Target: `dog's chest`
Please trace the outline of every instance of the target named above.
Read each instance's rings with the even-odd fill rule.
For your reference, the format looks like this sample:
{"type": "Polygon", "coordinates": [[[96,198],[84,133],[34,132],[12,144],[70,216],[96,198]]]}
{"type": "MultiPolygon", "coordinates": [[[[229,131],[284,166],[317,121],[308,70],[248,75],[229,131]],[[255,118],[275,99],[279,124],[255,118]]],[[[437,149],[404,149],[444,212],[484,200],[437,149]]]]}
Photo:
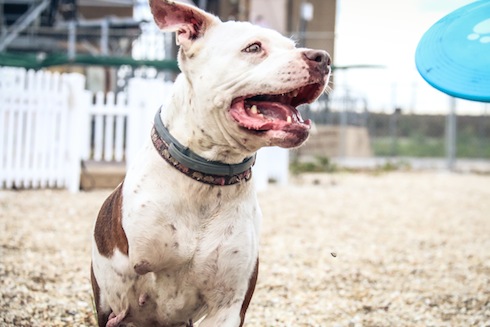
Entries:
{"type": "MultiPolygon", "coordinates": [[[[128,208],[133,208],[131,212],[126,210],[125,229],[128,235],[129,253],[148,261],[155,267],[154,271],[134,278],[119,278],[121,292],[111,292],[113,298],[110,302],[119,302],[122,310],[127,306],[132,313],[139,312],[133,318],[134,322],[143,325],[151,325],[152,321],[159,324],[175,324],[198,318],[203,315],[208,307],[227,306],[243,296],[257,257],[260,214],[255,198],[243,195],[235,196],[215,189],[209,191],[204,195],[174,198],[170,196],[162,197],[144,194],[146,206],[137,205],[137,198],[126,197],[128,208]],[[150,205],[158,202],[160,206],[150,205]]],[[[132,264],[128,262],[129,271],[132,264]]]]}

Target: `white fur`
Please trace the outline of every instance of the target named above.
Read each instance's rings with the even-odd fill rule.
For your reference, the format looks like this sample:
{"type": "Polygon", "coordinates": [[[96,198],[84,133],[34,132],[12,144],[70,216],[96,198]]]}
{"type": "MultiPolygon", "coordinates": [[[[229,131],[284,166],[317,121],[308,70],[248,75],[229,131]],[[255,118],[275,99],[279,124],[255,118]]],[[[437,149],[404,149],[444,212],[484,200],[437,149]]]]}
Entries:
{"type": "Polygon", "coordinates": [[[273,145],[271,140],[266,138],[250,138],[235,124],[231,123],[228,111],[231,102],[234,98],[261,93],[277,94],[291,90],[303,84],[309,77],[309,72],[303,59],[304,48],[295,48],[295,43],[290,39],[284,37],[274,30],[262,28],[246,22],[230,22],[211,27],[207,33],[181,54],[194,54],[195,60],[187,60],[181,67],[184,73],[179,76],[175,83],[176,92],[171,99],[171,104],[163,114],[163,120],[165,124],[171,123],[169,129],[174,136],[199,154],[211,160],[218,160],[230,163],[237,163],[256,152],[260,147],[273,145]],[[260,41],[264,50],[264,55],[250,55],[242,51],[247,45],[260,41]],[[190,134],[189,126],[215,126],[204,135],[198,131],[194,136],[190,134]],[[199,100],[198,104],[187,105],[183,108],[178,104],[185,103],[189,96],[199,100]],[[225,157],[219,156],[224,146],[233,151],[225,157]],[[212,67],[213,74],[209,74],[203,67],[212,67]],[[199,144],[206,144],[210,146],[204,148],[199,144]],[[223,44],[227,45],[225,51],[223,44]]]}
{"type": "MultiPolygon", "coordinates": [[[[198,182],[181,173],[162,159],[148,137],[147,143],[127,173],[123,186],[122,199],[122,226],[128,241],[128,256],[118,251],[108,258],[98,253],[95,243],[93,254],[93,271],[100,289],[100,307],[122,318],[127,312],[135,326],[149,326],[154,321],[167,326],[184,326],[191,319],[195,322],[203,317],[199,327],[236,327],[240,325],[240,310],[257,262],[261,213],[252,181],[221,187],[198,182]],[[135,267],[144,261],[147,265],[148,273],[136,273],[135,267]]],[[[221,23],[215,18],[207,17],[205,33],[193,41],[185,38],[195,32],[193,26],[182,26],[178,39],[181,45],[179,60],[183,73],[177,78],[170,102],[162,111],[162,120],[174,137],[205,159],[233,164],[241,162],[264,146],[273,145],[275,141],[266,137],[244,132],[231,117],[228,110],[233,99],[257,94],[286,92],[304,85],[310,74],[303,53],[305,49],[297,49],[292,41],[271,30],[240,22],[221,23]],[[241,51],[253,42],[261,42],[263,52],[256,55],[241,51]]]]}
{"type": "Polygon", "coordinates": [[[212,187],[192,180],[164,162],[150,142],[140,154],[133,167],[129,170],[124,183],[123,196],[123,226],[129,243],[129,259],[117,251],[110,260],[94,252],[94,273],[100,285],[103,305],[108,304],[113,312],[117,313],[128,309],[131,302],[135,303],[141,295],[146,293],[153,300],[159,295],[156,310],[147,312],[147,317],[154,314],[157,320],[173,323],[180,321],[198,320],[209,310],[206,318],[199,326],[238,326],[240,309],[257,259],[261,215],[252,182],[223,187],[212,187]],[[153,272],[138,277],[132,267],[143,259],[153,264],[153,272]],[[197,307],[198,301],[206,302],[206,307],[197,307]]]}

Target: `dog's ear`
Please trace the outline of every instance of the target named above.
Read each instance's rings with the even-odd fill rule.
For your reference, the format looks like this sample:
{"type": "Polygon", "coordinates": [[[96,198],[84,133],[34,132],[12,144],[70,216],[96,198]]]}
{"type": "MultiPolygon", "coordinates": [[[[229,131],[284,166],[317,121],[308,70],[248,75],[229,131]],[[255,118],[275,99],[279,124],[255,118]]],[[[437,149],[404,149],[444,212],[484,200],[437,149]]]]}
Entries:
{"type": "Polygon", "coordinates": [[[221,21],[218,18],[199,9],[199,8],[189,5],[183,3],[165,0],[149,0],[150,7],[155,21],[158,27],[163,30],[177,31],[177,43],[185,48],[189,47],[192,41],[202,36],[208,27],[221,21]]]}

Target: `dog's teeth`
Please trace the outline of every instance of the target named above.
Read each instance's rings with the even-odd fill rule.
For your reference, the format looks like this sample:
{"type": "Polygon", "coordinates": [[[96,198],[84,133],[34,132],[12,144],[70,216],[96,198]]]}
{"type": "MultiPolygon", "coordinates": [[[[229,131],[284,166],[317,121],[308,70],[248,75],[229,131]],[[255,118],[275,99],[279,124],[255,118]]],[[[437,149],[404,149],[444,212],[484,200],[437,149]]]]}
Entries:
{"type": "Polygon", "coordinates": [[[287,123],[292,123],[292,120],[291,116],[288,116],[287,119],[287,123]]]}
{"type": "Polygon", "coordinates": [[[251,111],[253,114],[257,114],[258,113],[258,109],[256,105],[254,105],[251,107],[251,111]]]}
{"type": "Polygon", "coordinates": [[[296,90],[292,92],[292,96],[294,97],[297,97],[298,93],[299,95],[299,90],[296,90]]]}

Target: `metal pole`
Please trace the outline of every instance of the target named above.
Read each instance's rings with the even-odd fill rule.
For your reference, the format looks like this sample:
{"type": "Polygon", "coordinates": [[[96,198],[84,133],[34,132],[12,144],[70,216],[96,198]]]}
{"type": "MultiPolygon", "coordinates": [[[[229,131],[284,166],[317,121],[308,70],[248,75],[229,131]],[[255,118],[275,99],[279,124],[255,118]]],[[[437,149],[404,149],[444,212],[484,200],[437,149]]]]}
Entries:
{"type": "Polygon", "coordinates": [[[69,60],[73,60],[75,59],[76,51],[76,22],[77,21],[73,20],[69,22],[68,27],[68,58],[69,60]]]}
{"type": "Polygon", "coordinates": [[[452,97],[449,99],[450,107],[450,111],[446,119],[446,152],[447,168],[452,171],[455,167],[456,159],[456,132],[457,134],[456,127],[457,122],[456,109],[456,98],[452,97]]]}
{"type": "Polygon", "coordinates": [[[299,33],[300,38],[299,42],[299,46],[301,47],[305,47],[306,45],[306,36],[307,22],[305,18],[303,16],[303,8],[306,2],[306,0],[302,0],[300,6],[300,10],[299,33]]]}
{"type": "Polygon", "coordinates": [[[101,54],[106,57],[109,53],[109,23],[108,19],[104,19],[101,23],[101,29],[100,48],[101,54]]]}
{"type": "Polygon", "coordinates": [[[4,21],[4,1],[2,1],[4,0],[0,1],[0,38],[1,38],[7,33],[7,29],[6,24],[4,21]]]}
{"type": "Polygon", "coordinates": [[[207,9],[207,0],[199,0],[198,5],[199,8],[205,10],[207,9]]]}
{"type": "Polygon", "coordinates": [[[43,11],[47,8],[49,4],[49,0],[44,0],[36,6],[32,5],[27,12],[18,19],[7,31],[7,33],[0,38],[0,51],[5,50],[8,45],[24,30],[37,18],[41,15],[43,11]]]}
{"type": "Polygon", "coordinates": [[[343,159],[346,157],[347,153],[346,146],[347,148],[347,140],[346,142],[347,136],[348,113],[350,108],[351,100],[349,92],[349,89],[346,89],[346,93],[343,100],[343,107],[341,111],[340,112],[340,135],[339,149],[340,149],[339,153],[339,157],[343,159]]]}
{"type": "Polygon", "coordinates": [[[389,124],[389,129],[391,140],[391,157],[394,157],[398,156],[398,124],[399,114],[401,113],[401,109],[397,107],[396,107],[390,117],[389,124]]]}
{"type": "Polygon", "coordinates": [[[292,33],[293,31],[293,0],[287,0],[287,12],[286,10],[287,16],[287,29],[288,33],[292,33]]]}

